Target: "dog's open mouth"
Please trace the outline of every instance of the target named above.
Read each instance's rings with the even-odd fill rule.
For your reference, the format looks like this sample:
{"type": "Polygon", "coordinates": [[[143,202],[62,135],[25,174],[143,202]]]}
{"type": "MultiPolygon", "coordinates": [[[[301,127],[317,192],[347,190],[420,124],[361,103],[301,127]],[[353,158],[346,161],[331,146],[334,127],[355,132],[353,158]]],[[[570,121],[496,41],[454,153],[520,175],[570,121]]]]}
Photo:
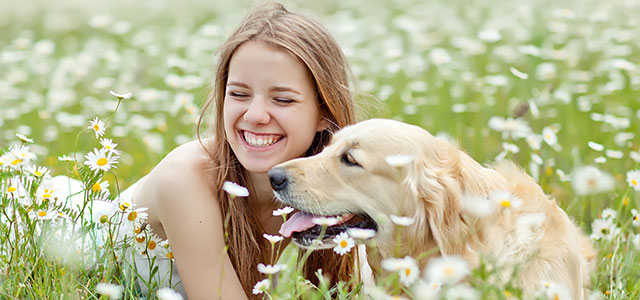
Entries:
{"type": "Polygon", "coordinates": [[[286,237],[292,237],[294,242],[303,247],[308,247],[329,248],[335,246],[333,239],[341,233],[353,228],[377,231],[377,225],[373,219],[364,213],[355,214],[348,213],[337,216],[317,216],[302,211],[298,211],[291,216],[280,228],[280,234],[286,237]],[[323,223],[327,225],[318,225],[323,223]]]}

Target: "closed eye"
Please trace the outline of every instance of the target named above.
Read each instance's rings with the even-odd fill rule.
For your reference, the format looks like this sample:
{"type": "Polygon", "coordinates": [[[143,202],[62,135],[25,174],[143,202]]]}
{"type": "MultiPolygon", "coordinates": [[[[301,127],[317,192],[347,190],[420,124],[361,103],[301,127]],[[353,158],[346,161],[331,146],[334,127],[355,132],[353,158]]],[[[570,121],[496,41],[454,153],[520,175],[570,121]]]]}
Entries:
{"type": "Polygon", "coordinates": [[[341,162],[348,166],[357,167],[362,167],[353,157],[350,152],[345,152],[341,157],[341,162]]]}
{"type": "Polygon", "coordinates": [[[235,98],[245,98],[249,96],[247,93],[237,92],[235,92],[231,91],[233,92],[228,92],[228,95],[235,98]]]}

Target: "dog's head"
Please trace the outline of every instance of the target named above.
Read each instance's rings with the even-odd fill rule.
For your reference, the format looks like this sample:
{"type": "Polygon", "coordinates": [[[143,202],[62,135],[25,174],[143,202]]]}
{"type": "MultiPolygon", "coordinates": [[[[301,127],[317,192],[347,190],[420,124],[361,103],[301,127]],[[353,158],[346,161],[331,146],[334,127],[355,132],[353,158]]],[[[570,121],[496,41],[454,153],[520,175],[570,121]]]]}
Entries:
{"type": "Polygon", "coordinates": [[[466,190],[476,194],[488,193],[476,177],[482,175],[466,176],[469,172],[483,172],[483,168],[451,143],[435,137],[419,127],[392,120],[372,119],[344,128],[334,135],[330,144],[320,153],[314,156],[292,160],[278,165],[268,172],[277,199],[299,210],[283,227],[284,235],[293,235],[294,242],[302,246],[309,246],[321,234],[321,227],[309,222],[313,216],[331,216],[341,218],[340,224],[326,228],[321,247],[332,247],[332,237],[352,227],[377,230],[377,240],[380,245],[393,245],[394,224],[390,220],[390,214],[414,218],[414,223],[406,229],[413,244],[437,246],[449,254],[462,246],[453,241],[466,232],[466,225],[460,214],[460,198],[466,190]],[[406,165],[400,166],[390,164],[385,158],[398,155],[412,159],[406,165]]]}

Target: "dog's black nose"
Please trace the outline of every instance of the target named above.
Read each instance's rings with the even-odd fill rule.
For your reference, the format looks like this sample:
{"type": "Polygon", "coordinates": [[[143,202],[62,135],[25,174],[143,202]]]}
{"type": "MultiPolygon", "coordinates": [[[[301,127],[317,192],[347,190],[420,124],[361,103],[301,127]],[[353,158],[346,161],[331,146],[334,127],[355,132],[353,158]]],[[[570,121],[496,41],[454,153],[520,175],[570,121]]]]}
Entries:
{"type": "Polygon", "coordinates": [[[275,191],[279,191],[285,189],[287,185],[287,177],[285,171],[281,168],[274,168],[270,170],[269,169],[268,174],[272,188],[275,191]]]}

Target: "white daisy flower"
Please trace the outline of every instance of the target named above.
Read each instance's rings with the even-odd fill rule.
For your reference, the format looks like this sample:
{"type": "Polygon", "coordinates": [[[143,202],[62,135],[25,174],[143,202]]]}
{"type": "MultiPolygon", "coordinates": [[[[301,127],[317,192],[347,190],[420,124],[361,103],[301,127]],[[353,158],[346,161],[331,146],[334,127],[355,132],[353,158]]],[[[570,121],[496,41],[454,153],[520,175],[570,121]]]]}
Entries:
{"type": "Polygon", "coordinates": [[[602,211],[601,215],[603,219],[608,219],[615,220],[617,217],[617,211],[614,210],[610,208],[606,208],[602,211]]]}
{"type": "Polygon", "coordinates": [[[421,280],[413,286],[412,292],[413,290],[413,295],[415,299],[432,300],[436,300],[441,298],[439,294],[442,287],[442,283],[433,281],[428,282],[421,280]]]}
{"type": "Polygon", "coordinates": [[[604,164],[607,160],[607,158],[603,156],[599,156],[594,159],[594,162],[598,164],[604,164]]]}
{"type": "Polygon", "coordinates": [[[46,184],[39,186],[36,195],[37,199],[41,201],[55,199],[57,198],[56,194],[53,188],[48,184],[46,184]]]}
{"type": "Polygon", "coordinates": [[[121,154],[120,153],[119,151],[115,149],[118,145],[117,143],[113,143],[113,142],[111,139],[103,138],[100,141],[100,143],[107,151],[117,155],[121,154]]]}
{"type": "Polygon", "coordinates": [[[96,138],[98,138],[103,135],[104,135],[105,131],[105,123],[102,121],[97,117],[95,117],[91,122],[90,120],[90,125],[87,127],[95,132],[96,138]]]}
{"type": "Polygon", "coordinates": [[[503,137],[522,138],[528,136],[532,131],[528,124],[524,120],[520,119],[516,119],[508,118],[506,119],[499,117],[494,116],[489,119],[488,124],[489,128],[503,133],[503,137]]]}
{"type": "Polygon", "coordinates": [[[98,283],[95,288],[97,293],[110,298],[111,299],[120,299],[122,295],[122,293],[124,289],[121,285],[112,284],[108,283],[98,283]]]}
{"type": "Polygon", "coordinates": [[[382,267],[386,270],[390,272],[398,272],[401,281],[405,286],[409,286],[413,284],[418,277],[420,272],[417,263],[413,258],[409,256],[405,256],[404,258],[388,258],[382,261],[382,267]]]}
{"type": "Polygon", "coordinates": [[[549,146],[554,147],[557,143],[558,139],[556,133],[552,128],[548,127],[544,127],[542,131],[542,135],[544,142],[548,144],[549,146]]]}
{"type": "Polygon", "coordinates": [[[336,245],[333,249],[335,253],[336,253],[342,256],[343,255],[349,252],[355,245],[355,241],[345,232],[342,232],[334,238],[333,241],[336,245]]]}
{"type": "Polygon", "coordinates": [[[8,195],[15,198],[16,197],[18,197],[19,191],[18,193],[18,189],[15,185],[9,184],[8,185],[5,190],[5,191],[7,194],[8,195]]]}
{"type": "Polygon", "coordinates": [[[639,214],[637,209],[631,209],[632,219],[632,225],[635,227],[640,227],[640,214],[639,214]]]}
{"type": "Polygon", "coordinates": [[[290,213],[294,210],[292,207],[286,206],[287,207],[277,209],[272,212],[273,216],[278,216],[285,215],[285,216],[290,213]]]}
{"type": "Polygon", "coordinates": [[[346,232],[350,237],[362,240],[366,240],[371,238],[375,236],[376,232],[376,231],[371,229],[353,228],[349,228],[346,232]]]}
{"type": "Polygon", "coordinates": [[[132,94],[131,92],[127,93],[117,93],[111,90],[110,89],[109,94],[121,100],[123,99],[127,99],[131,98],[132,94]]]}
{"type": "Polygon", "coordinates": [[[427,278],[432,281],[447,283],[451,284],[459,282],[461,280],[469,274],[470,274],[470,270],[465,260],[459,256],[451,255],[453,256],[440,257],[432,259],[429,263],[426,270],[427,278]]]}
{"type": "Polygon", "coordinates": [[[257,267],[257,268],[260,273],[267,274],[274,274],[279,272],[285,269],[285,266],[280,264],[270,265],[265,265],[261,263],[259,263],[257,267]]]}
{"type": "Polygon", "coordinates": [[[36,155],[30,151],[28,146],[22,145],[17,146],[10,146],[8,150],[11,154],[8,160],[10,167],[17,168],[28,163],[29,162],[36,159],[36,155]]]}
{"type": "Polygon", "coordinates": [[[36,166],[34,165],[28,169],[28,172],[32,174],[34,176],[40,178],[48,174],[49,172],[49,171],[46,167],[40,166],[36,166]]]}
{"type": "Polygon", "coordinates": [[[624,155],[622,151],[616,150],[612,150],[610,149],[605,151],[605,155],[610,158],[615,159],[621,159],[624,155]]]}
{"type": "Polygon", "coordinates": [[[390,218],[393,223],[400,226],[408,226],[412,225],[415,221],[415,218],[400,216],[393,215],[389,215],[390,218]]]}
{"type": "Polygon", "coordinates": [[[138,253],[142,255],[147,255],[152,258],[162,254],[160,244],[162,240],[158,235],[150,231],[144,231],[135,236],[135,241],[134,245],[138,253]]]}
{"type": "Polygon", "coordinates": [[[529,146],[532,150],[539,150],[541,149],[542,137],[534,133],[531,133],[525,137],[525,140],[529,146]]]}
{"type": "Polygon", "coordinates": [[[612,176],[605,172],[604,172],[593,166],[584,166],[576,169],[571,176],[571,183],[574,190],[578,195],[582,195],[595,194],[609,191],[614,188],[615,182],[612,176]]]}
{"type": "Polygon", "coordinates": [[[92,171],[100,171],[98,170],[106,171],[110,170],[112,167],[115,168],[118,161],[116,160],[120,157],[107,152],[105,148],[99,149],[95,148],[94,152],[90,152],[85,155],[86,160],[84,164],[89,166],[92,171]]]}
{"type": "Polygon", "coordinates": [[[33,139],[29,138],[22,134],[18,133],[16,133],[16,135],[18,138],[19,139],[24,143],[33,143],[34,141],[33,139]]]}
{"type": "Polygon", "coordinates": [[[182,300],[184,299],[182,295],[174,290],[168,287],[164,287],[157,290],[156,295],[157,296],[159,300],[182,300]]]}
{"type": "Polygon", "coordinates": [[[592,233],[589,237],[593,240],[603,240],[610,241],[614,239],[620,233],[620,229],[615,225],[611,219],[595,219],[592,223],[592,233]]]}
{"type": "Polygon", "coordinates": [[[271,244],[274,244],[283,240],[285,238],[279,235],[275,235],[265,234],[267,233],[263,234],[263,237],[268,240],[271,244]]]}
{"type": "Polygon", "coordinates": [[[118,211],[118,206],[114,203],[110,201],[97,200],[93,200],[91,204],[91,217],[93,222],[99,225],[107,225],[109,221],[118,211]]]}
{"type": "Polygon", "coordinates": [[[265,279],[256,283],[252,291],[253,294],[256,295],[263,293],[268,290],[271,285],[271,283],[269,279],[265,279]]]}
{"type": "Polygon", "coordinates": [[[630,186],[636,191],[640,191],[640,168],[636,170],[628,171],[626,175],[626,179],[629,185],[630,186]]]}
{"type": "Polygon", "coordinates": [[[224,191],[228,193],[234,197],[246,197],[250,194],[249,193],[248,189],[235,183],[229,181],[225,181],[222,188],[224,191]]]}
{"type": "Polygon", "coordinates": [[[543,282],[543,286],[544,294],[549,298],[547,299],[562,300],[568,300],[572,299],[570,291],[564,286],[562,285],[552,283],[547,281],[548,282],[543,282]]]}
{"type": "Polygon", "coordinates": [[[47,220],[55,218],[57,215],[58,217],[58,212],[57,212],[53,210],[36,210],[34,213],[35,218],[39,219],[40,220],[47,220]]]}
{"type": "Polygon", "coordinates": [[[335,217],[316,217],[312,218],[312,222],[317,225],[324,226],[332,226],[338,224],[342,219],[341,217],[337,216],[335,217]]]}
{"type": "Polygon", "coordinates": [[[91,190],[92,192],[97,193],[106,193],[106,196],[110,195],[109,194],[109,189],[108,191],[109,184],[107,181],[103,181],[101,182],[99,181],[92,185],[91,190]]]}
{"type": "Polygon", "coordinates": [[[523,201],[511,193],[507,191],[495,191],[490,197],[490,201],[493,202],[504,209],[516,209],[522,206],[523,201]]]}
{"type": "Polygon", "coordinates": [[[384,158],[387,163],[392,166],[397,168],[401,168],[406,166],[411,163],[414,159],[412,155],[389,155],[384,158]]]}

